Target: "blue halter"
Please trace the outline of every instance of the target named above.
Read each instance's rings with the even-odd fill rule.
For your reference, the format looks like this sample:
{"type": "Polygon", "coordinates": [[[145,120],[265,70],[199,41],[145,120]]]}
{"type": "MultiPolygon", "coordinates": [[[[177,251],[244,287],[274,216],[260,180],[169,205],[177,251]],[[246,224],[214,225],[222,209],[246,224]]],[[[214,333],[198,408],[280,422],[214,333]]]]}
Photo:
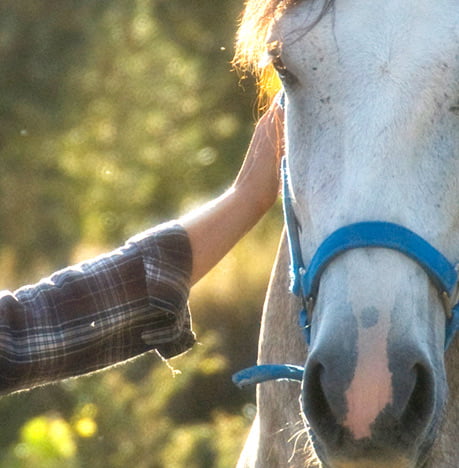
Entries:
{"type": "MultiPolygon", "coordinates": [[[[401,225],[385,222],[363,222],[349,225],[339,229],[326,238],[316,251],[307,270],[304,265],[301,253],[297,220],[294,213],[285,157],[282,162],[283,194],[283,207],[290,254],[290,274],[291,278],[290,291],[302,299],[303,307],[299,314],[299,324],[303,331],[306,342],[310,343],[310,325],[308,321],[308,312],[311,312],[318,292],[321,275],[332,260],[346,251],[358,248],[381,247],[399,251],[415,261],[422,267],[438,290],[444,302],[446,314],[445,351],[459,329],[458,274],[455,267],[436,249],[421,237],[401,225]]],[[[234,374],[232,382],[241,387],[270,380],[302,380],[304,368],[297,366],[282,364],[284,365],[262,365],[249,368],[234,374]]]]}

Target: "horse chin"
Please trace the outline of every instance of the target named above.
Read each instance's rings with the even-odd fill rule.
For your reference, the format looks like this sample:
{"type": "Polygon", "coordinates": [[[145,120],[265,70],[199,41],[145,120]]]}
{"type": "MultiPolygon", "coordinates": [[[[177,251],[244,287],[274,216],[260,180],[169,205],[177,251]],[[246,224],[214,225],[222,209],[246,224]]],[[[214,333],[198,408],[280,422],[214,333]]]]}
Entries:
{"type": "Polygon", "coordinates": [[[356,461],[343,461],[337,460],[333,461],[330,465],[324,465],[328,468],[415,468],[419,465],[415,464],[410,461],[402,457],[398,457],[396,458],[383,461],[376,461],[367,459],[363,459],[356,461]]]}
{"type": "MultiPolygon", "coordinates": [[[[423,441],[420,447],[408,454],[376,447],[369,439],[361,441],[353,441],[345,429],[342,433],[340,437],[342,445],[338,450],[332,452],[324,441],[318,439],[309,426],[309,436],[317,458],[320,462],[321,468],[422,468],[426,466],[427,458],[435,438],[434,435],[423,441]]],[[[307,428],[308,424],[303,414],[303,416],[307,428]]]]}
{"type": "MultiPolygon", "coordinates": [[[[429,463],[430,452],[440,428],[444,409],[437,409],[429,425],[424,432],[416,437],[408,436],[403,428],[394,426],[389,428],[380,427],[373,432],[372,437],[356,440],[348,429],[337,423],[335,419],[331,425],[332,416],[325,413],[324,424],[329,428],[325,436],[316,434],[307,419],[304,403],[301,400],[303,422],[306,428],[315,454],[320,463],[321,468],[422,468],[436,465],[429,463]]],[[[412,419],[416,419],[415,415],[411,415],[412,419]]]]}
{"type": "MultiPolygon", "coordinates": [[[[422,468],[425,464],[425,460],[422,461],[419,459],[414,460],[401,455],[388,455],[384,457],[380,455],[374,458],[370,457],[361,457],[353,459],[349,458],[339,457],[323,458],[319,456],[318,457],[322,464],[321,463],[322,468],[422,468]]],[[[316,451],[320,453],[320,449],[316,451]]]]}

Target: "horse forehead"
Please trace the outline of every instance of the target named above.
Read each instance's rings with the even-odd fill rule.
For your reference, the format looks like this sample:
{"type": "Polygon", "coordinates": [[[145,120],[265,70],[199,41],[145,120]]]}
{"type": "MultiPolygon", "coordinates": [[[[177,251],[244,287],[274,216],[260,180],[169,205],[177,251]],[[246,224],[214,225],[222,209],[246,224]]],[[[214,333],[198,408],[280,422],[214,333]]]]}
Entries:
{"type": "MultiPolygon", "coordinates": [[[[373,0],[369,3],[358,0],[335,0],[329,13],[312,28],[307,28],[320,16],[322,2],[304,1],[289,9],[274,27],[270,40],[279,40],[283,45],[284,62],[293,67],[293,72],[299,74],[299,78],[313,87],[316,83],[323,88],[328,85],[328,81],[348,79],[344,84],[347,90],[352,83],[363,92],[365,85],[371,85],[371,81],[387,83],[391,80],[400,86],[408,85],[415,90],[418,82],[421,88],[431,76],[449,77],[444,70],[451,68],[449,79],[453,85],[457,85],[457,73],[454,81],[454,72],[459,72],[459,57],[457,50],[459,43],[459,11],[456,0],[442,0],[435,2],[428,0],[373,0]]],[[[443,87],[449,83],[442,82],[443,87]]]]}
{"type": "MultiPolygon", "coordinates": [[[[434,2],[430,0],[373,0],[369,2],[364,2],[360,0],[334,0],[329,9],[330,22],[324,21],[317,21],[323,12],[323,1],[318,2],[307,0],[303,0],[286,10],[283,16],[274,24],[273,35],[281,35],[284,40],[288,34],[292,42],[301,41],[306,38],[305,31],[315,36],[314,31],[326,29],[332,29],[332,34],[341,33],[340,40],[346,40],[346,35],[353,45],[360,42],[366,48],[371,47],[375,40],[380,49],[382,40],[387,39],[390,45],[394,46],[405,37],[411,40],[407,43],[399,42],[400,49],[409,49],[413,46],[421,47],[423,41],[432,45],[432,39],[437,43],[445,39],[449,42],[451,33],[457,38],[459,31],[459,14],[456,0],[440,0],[434,2]],[[412,43],[414,38],[420,40],[421,44],[412,43]],[[307,26],[316,24],[312,29],[307,26]],[[413,37],[413,33],[417,33],[417,37],[413,37]]],[[[338,40],[338,36],[333,36],[333,40],[338,40]]],[[[442,44],[448,48],[447,43],[442,44]]]]}
{"type": "Polygon", "coordinates": [[[459,215],[455,201],[459,195],[459,117],[451,111],[459,99],[459,11],[456,0],[373,0],[369,3],[358,0],[335,0],[332,10],[312,29],[307,32],[307,26],[321,12],[321,2],[304,1],[289,9],[275,26],[270,39],[278,39],[283,43],[282,57],[287,68],[298,77],[299,86],[287,90],[288,100],[287,126],[289,165],[294,195],[297,201],[296,209],[305,232],[320,239],[342,225],[367,219],[382,219],[403,224],[415,231],[456,259],[458,235],[450,235],[459,215]]]}

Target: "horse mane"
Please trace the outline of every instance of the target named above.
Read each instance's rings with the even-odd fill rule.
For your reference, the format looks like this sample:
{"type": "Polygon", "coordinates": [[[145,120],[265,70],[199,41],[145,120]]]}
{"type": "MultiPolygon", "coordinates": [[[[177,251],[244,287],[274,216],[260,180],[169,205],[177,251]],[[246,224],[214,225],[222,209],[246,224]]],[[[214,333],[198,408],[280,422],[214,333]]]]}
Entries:
{"type": "Polygon", "coordinates": [[[250,72],[256,77],[260,98],[266,97],[269,101],[280,90],[281,84],[273,66],[265,59],[266,55],[266,41],[272,25],[281,15],[287,7],[297,2],[297,0],[247,0],[244,9],[236,38],[236,48],[233,63],[235,67],[243,72],[250,72]]]}

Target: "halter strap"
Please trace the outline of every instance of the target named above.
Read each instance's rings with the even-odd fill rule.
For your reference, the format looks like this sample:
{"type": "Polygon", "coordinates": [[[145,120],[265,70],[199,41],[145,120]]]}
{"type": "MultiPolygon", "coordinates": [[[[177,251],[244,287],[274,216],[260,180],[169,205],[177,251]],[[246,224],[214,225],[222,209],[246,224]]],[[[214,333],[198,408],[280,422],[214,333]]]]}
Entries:
{"type": "MultiPolygon", "coordinates": [[[[393,223],[378,221],[355,223],[338,229],[323,241],[312,258],[307,270],[305,269],[301,253],[298,224],[293,208],[292,192],[290,187],[285,156],[282,162],[283,196],[283,205],[290,255],[290,274],[291,278],[290,291],[302,298],[306,311],[308,305],[313,304],[317,296],[321,275],[330,263],[338,256],[351,249],[377,247],[391,249],[402,253],[418,263],[424,270],[441,295],[445,308],[446,316],[445,349],[449,346],[459,326],[458,279],[457,269],[444,255],[421,237],[412,231],[402,226],[393,223]]],[[[303,309],[300,313],[300,323],[305,329],[306,338],[309,343],[309,325],[307,321],[307,315],[303,309]]]]}
{"type": "Polygon", "coordinates": [[[450,296],[455,292],[458,276],[455,268],[441,253],[422,238],[408,229],[396,224],[376,221],[377,222],[364,222],[352,224],[339,229],[330,235],[320,246],[312,259],[307,272],[301,276],[302,293],[307,296],[316,296],[321,275],[330,262],[339,255],[349,250],[358,248],[381,247],[399,251],[418,263],[423,268],[439,291],[450,296]]]}
{"type": "MultiPolygon", "coordinates": [[[[443,254],[414,232],[397,224],[379,221],[361,222],[342,227],[326,238],[318,248],[306,270],[302,257],[299,236],[299,226],[293,208],[292,192],[290,188],[285,156],[282,162],[283,194],[283,208],[288,240],[290,259],[291,292],[302,298],[303,307],[299,314],[299,322],[308,345],[310,340],[310,325],[308,321],[308,311],[310,313],[318,292],[321,275],[330,263],[338,256],[352,249],[377,247],[391,249],[402,253],[418,263],[424,270],[441,295],[445,308],[446,316],[445,339],[445,351],[459,329],[458,276],[456,268],[443,254]]],[[[287,365],[267,365],[252,367],[234,375],[233,380],[238,386],[278,379],[302,380],[302,373],[296,365],[294,373],[287,365]]]]}

